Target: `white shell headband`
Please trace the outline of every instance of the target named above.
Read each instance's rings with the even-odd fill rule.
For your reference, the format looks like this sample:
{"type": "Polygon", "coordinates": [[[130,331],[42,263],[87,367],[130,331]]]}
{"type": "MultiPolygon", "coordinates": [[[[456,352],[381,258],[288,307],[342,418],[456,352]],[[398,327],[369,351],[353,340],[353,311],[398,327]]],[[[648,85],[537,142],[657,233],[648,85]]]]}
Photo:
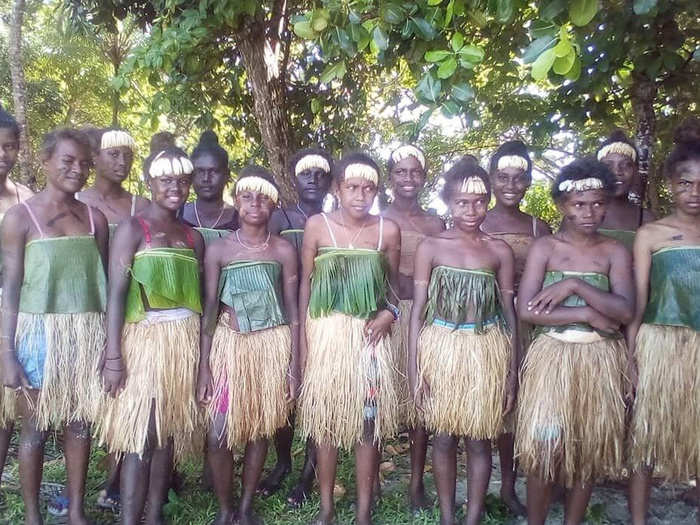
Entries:
{"type": "Polygon", "coordinates": [[[412,157],[416,159],[424,170],[425,168],[425,156],[419,149],[412,145],[403,145],[398,148],[391,153],[391,158],[394,163],[397,163],[407,158],[412,157]]]}
{"type": "Polygon", "coordinates": [[[369,181],[377,185],[379,177],[377,170],[368,164],[360,163],[354,163],[347,166],[344,171],[344,179],[353,178],[361,178],[369,181]]]}
{"type": "Polygon", "coordinates": [[[463,180],[463,181],[460,187],[460,193],[481,194],[487,194],[488,191],[484,182],[480,177],[476,176],[472,176],[463,180]]]}
{"type": "Polygon", "coordinates": [[[236,195],[244,191],[254,191],[265,195],[267,195],[276,205],[279,199],[279,193],[276,187],[267,180],[258,176],[246,176],[239,179],[236,184],[235,191],[236,195]]]}
{"type": "Polygon", "coordinates": [[[597,156],[597,160],[602,160],[606,156],[611,153],[615,153],[630,157],[635,162],[637,158],[637,154],[635,148],[629,144],[624,142],[613,142],[604,146],[598,151],[597,156]]]}
{"type": "Polygon", "coordinates": [[[520,169],[527,172],[528,166],[528,160],[522,156],[518,155],[504,155],[499,158],[497,165],[497,170],[502,170],[510,168],[520,169]]]}
{"type": "Polygon", "coordinates": [[[190,175],[193,171],[193,166],[190,160],[186,157],[181,157],[169,158],[163,156],[165,151],[160,152],[152,162],[149,169],[149,175],[154,178],[173,175],[190,175]]]}
{"type": "Polygon", "coordinates": [[[101,139],[100,150],[121,147],[128,147],[134,152],[136,148],[136,143],[130,134],[122,130],[111,130],[103,133],[101,139]]]}
{"type": "Polygon", "coordinates": [[[299,159],[295,166],[295,176],[297,176],[304,171],[316,168],[322,170],[326,173],[330,173],[330,166],[328,160],[321,155],[313,154],[308,154],[299,159]]]}
{"type": "Polygon", "coordinates": [[[595,190],[604,188],[604,182],[600,179],[591,177],[574,181],[575,180],[566,180],[561,182],[558,187],[559,191],[567,193],[576,191],[577,192],[591,190],[595,190]]]}

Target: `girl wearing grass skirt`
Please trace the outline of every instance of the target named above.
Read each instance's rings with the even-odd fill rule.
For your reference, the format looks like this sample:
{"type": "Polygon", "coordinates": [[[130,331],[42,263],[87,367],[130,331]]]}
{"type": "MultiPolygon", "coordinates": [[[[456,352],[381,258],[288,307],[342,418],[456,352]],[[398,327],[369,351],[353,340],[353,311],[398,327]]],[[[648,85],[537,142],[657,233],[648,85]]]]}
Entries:
{"type": "Polygon", "coordinates": [[[416,511],[428,506],[423,483],[428,436],[409,391],[408,384],[408,339],[410,312],[413,301],[413,270],[417,246],[426,236],[438,234],[444,230],[444,222],[438,217],[423,210],[418,199],[426,183],[426,160],[423,152],[415,146],[406,144],[399,147],[390,154],[387,167],[393,199],[382,215],[401,225],[401,254],[399,264],[399,308],[401,313],[395,335],[396,364],[399,371],[398,382],[400,424],[404,425],[408,428],[411,464],[411,476],[409,486],[409,497],[412,510],[416,511]]]}
{"type": "Polygon", "coordinates": [[[188,196],[193,168],[184,151],[173,147],[158,153],[150,164],[147,181],[153,200],[141,215],[122,222],[117,228],[111,246],[109,281],[110,292],[107,313],[107,344],[105,362],[102,374],[105,391],[112,396],[107,399],[99,421],[101,439],[113,451],[124,455],[121,477],[122,523],[132,525],[141,521],[148,494],[146,523],[160,523],[172,469],[173,456],[179,458],[192,449],[198,422],[198,410],[195,393],[199,349],[200,299],[200,263],[203,252],[203,241],[200,234],[177,220],[176,214],[188,196]]]}
{"type": "Polygon", "coordinates": [[[400,251],[400,235],[398,227],[393,221],[368,214],[377,194],[379,170],[375,162],[364,153],[348,154],[334,166],[334,183],[341,208],[331,213],[315,215],[307,220],[302,249],[302,275],[300,289],[301,334],[300,344],[303,378],[299,407],[303,433],[316,441],[318,454],[317,474],[320,486],[321,508],[316,523],[326,525],[334,520],[333,494],[338,448],[355,448],[357,491],[356,522],[362,525],[370,524],[371,497],[379,462],[379,442],[384,438],[393,435],[397,428],[397,400],[395,370],[389,336],[392,324],[398,315],[397,300],[389,288],[394,289],[400,251]]]}
{"type": "Polygon", "coordinates": [[[465,524],[480,523],[491,471],[491,441],[502,432],[503,416],[513,408],[517,375],[517,330],[513,300],[514,261],[512,251],[504,241],[491,238],[480,230],[490,199],[489,181],[484,170],[472,159],[462,159],[446,173],[442,198],[447,204],[454,227],[419,244],[415,259],[413,303],[409,339],[409,379],[418,409],[422,409],[426,428],[433,433],[433,469],[441,513],[441,525],[454,524],[457,444],[460,438],[466,438],[468,454],[468,508],[465,524]]]}
{"type": "Polygon", "coordinates": [[[98,413],[100,393],[98,368],[104,344],[104,312],[106,300],[104,261],[107,253],[108,231],[107,221],[100,212],[76,200],[74,196],[87,180],[90,163],[90,146],[86,136],[76,130],[62,129],[46,134],[42,145],[41,157],[47,183],[46,190],[7,211],[2,228],[3,292],[2,303],[2,368],[5,385],[18,391],[18,403],[23,422],[19,451],[20,479],[25,507],[25,524],[42,523],[39,507],[39,489],[43,464],[44,445],[50,429],[63,427],[69,497],[68,518],[71,525],[88,523],[82,508],[90,442],[89,424],[98,413]]]}
{"type": "Polygon", "coordinates": [[[563,216],[562,226],[556,234],[536,240],[529,253],[518,296],[518,312],[522,320],[536,326],[535,338],[527,351],[522,369],[516,428],[516,456],[527,475],[527,507],[529,524],[544,524],[547,515],[552,485],[557,481],[567,488],[565,523],[570,524],[582,523],[594,482],[600,479],[620,477],[622,468],[625,415],[624,392],[625,347],[619,328],[631,320],[634,295],[630,269],[631,259],[629,251],[618,241],[597,232],[613,191],[613,176],[605,165],[593,159],[576,160],[561,170],[553,185],[552,195],[563,216]]]}
{"type": "Polygon", "coordinates": [[[645,524],[648,509],[651,473],[655,471],[667,481],[685,482],[698,478],[700,468],[700,122],[692,120],[683,124],[676,132],[676,146],[667,159],[665,169],[675,206],[671,215],[641,227],[634,244],[635,277],[637,290],[637,304],[635,317],[628,330],[631,369],[630,374],[636,387],[630,434],[630,461],[633,474],[630,485],[630,506],[633,524],[645,524]]]}
{"type": "Polygon", "coordinates": [[[270,173],[258,166],[244,169],[236,182],[235,197],[241,228],[208,246],[205,262],[205,304],[197,394],[198,400],[206,405],[209,425],[208,459],[220,508],[215,524],[226,525],[234,518],[232,488],[234,446],[245,446],[241,501],[239,505],[238,522],[243,525],[259,523],[252,510],[252,502],[265,460],[269,439],[286,423],[298,386],[298,374],[297,253],[289,242],[268,232],[268,220],[279,199],[279,193],[270,173]]]}
{"type": "MultiPolygon", "coordinates": [[[[489,210],[481,229],[493,237],[504,240],[513,250],[515,261],[515,276],[514,287],[516,295],[530,247],[536,238],[551,234],[549,226],[543,221],[520,210],[520,205],[532,181],[532,165],[526,145],[519,141],[510,141],[501,145],[491,158],[489,173],[492,191],[496,201],[495,206],[489,210]]],[[[498,439],[501,474],[501,498],[512,513],[518,515],[525,515],[526,510],[515,493],[516,467],[513,457],[514,449],[514,410],[505,420],[504,431],[498,439]]],[[[530,341],[530,327],[519,322],[519,335],[523,354],[530,341]]]]}

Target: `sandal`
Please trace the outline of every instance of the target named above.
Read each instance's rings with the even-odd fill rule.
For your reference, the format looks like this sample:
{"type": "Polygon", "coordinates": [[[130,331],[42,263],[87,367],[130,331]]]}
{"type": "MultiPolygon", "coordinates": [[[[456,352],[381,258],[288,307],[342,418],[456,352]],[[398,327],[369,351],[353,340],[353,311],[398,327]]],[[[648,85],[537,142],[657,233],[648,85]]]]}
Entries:
{"type": "Polygon", "coordinates": [[[47,512],[51,515],[57,517],[64,517],[68,515],[69,498],[59,494],[52,498],[52,500],[48,502],[47,507],[47,512]]]}

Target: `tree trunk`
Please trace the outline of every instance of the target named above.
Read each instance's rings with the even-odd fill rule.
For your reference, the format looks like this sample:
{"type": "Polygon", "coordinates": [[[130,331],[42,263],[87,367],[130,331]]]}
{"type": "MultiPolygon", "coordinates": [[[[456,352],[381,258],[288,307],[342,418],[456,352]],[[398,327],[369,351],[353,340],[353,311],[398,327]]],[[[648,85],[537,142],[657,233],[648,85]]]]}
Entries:
{"type": "MultiPolygon", "coordinates": [[[[112,127],[117,128],[119,127],[119,120],[120,98],[120,91],[117,89],[113,89],[112,98],[112,127]]],[[[120,64],[114,62],[112,63],[115,77],[118,75],[119,71],[120,64]]]]}
{"type": "Polygon", "coordinates": [[[633,83],[631,91],[631,100],[636,120],[636,131],[635,135],[636,143],[639,154],[639,171],[641,186],[641,198],[642,205],[648,202],[653,212],[658,215],[659,209],[658,181],[653,170],[653,164],[652,160],[656,129],[656,117],[653,104],[657,94],[656,83],[639,73],[633,77],[633,83]]]}
{"type": "Polygon", "coordinates": [[[290,123],[287,115],[286,98],[282,73],[279,66],[280,61],[273,51],[269,38],[265,36],[265,24],[259,20],[249,19],[236,36],[238,47],[244,62],[253,97],[255,117],[259,128],[268,161],[282,192],[282,199],[287,202],[293,202],[297,198],[294,184],[287,170],[288,162],[294,145],[290,123]]]}
{"type": "Polygon", "coordinates": [[[10,27],[9,42],[9,55],[14,106],[14,116],[20,129],[19,154],[19,179],[22,184],[33,186],[36,182],[31,167],[31,153],[29,141],[29,129],[26,116],[26,89],[21,56],[21,39],[22,25],[25,8],[25,0],[14,0],[10,27]]]}

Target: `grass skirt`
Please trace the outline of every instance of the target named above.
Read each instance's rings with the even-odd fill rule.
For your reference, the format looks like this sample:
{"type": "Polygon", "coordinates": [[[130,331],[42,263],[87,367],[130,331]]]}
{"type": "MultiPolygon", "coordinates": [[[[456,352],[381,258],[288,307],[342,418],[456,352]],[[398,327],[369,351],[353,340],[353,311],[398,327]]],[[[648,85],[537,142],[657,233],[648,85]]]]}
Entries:
{"type": "Polygon", "coordinates": [[[37,314],[19,313],[16,332],[16,342],[18,358],[33,387],[39,391],[34,409],[38,429],[44,431],[77,421],[92,422],[98,414],[102,389],[98,369],[105,342],[104,314],[95,312],[70,314],[37,314]]]}
{"type": "Polygon", "coordinates": [[[196,449],[195,437],[201,444],[202,432],[199,426],[201,422],[195,396],[196,381],[198,368],[200,316],[193,313],[187,317],[176,320],[151,321],[147,319],[136,323],[125,323],[122,334],[122,354],[127,376],[124,389],[116,398],[107,397],[99,424],[100,443],[106,443],[111,452],[144,454],[152,405],[154,407],[157,448],[165,446],[168,438],[174,438],[175,456],[177,460],[196,449]]]}
{"type": "Polygon", "coordinates": [[[548,481],[557,481],[570,487],[577,483],[594,481],[603,478],[619,478],[622,472],[625,424],[624,383],[625,347],[621,340],[603,338],[591,343],[570,343],[542,334],[537,337],[529,348],[521,371],[520,394],[518,406],[515,451],[522,469],[530,475],[536,475],[548,481]]]}
{"type": "Polygon", "coordinates": [[[685,482],[700,474],[700,333],[690,328],[649,324],[643,324],[638,333],[636,343],[636,355],[639,379],[633,411],[630,435],[630,448],[631,466],[635,469],[645,466],[651,466],[669,481],[685,482]]]}
{"type": "Polygon", "coordinates": [[[424,400],[424,415],[426,428],[431,431],[478,439],[492,439],[498,436],[502,429],[506,381],[511,357],[509,338],[497,327],[486,328],[484,333],[476,334],[472,331],[430,324],[422,329],[418,340],[419,380],[427,382],[429,393],[424,400]]]}
{"type": "Polygon", "coordinates": [[[408,373],[408,345],[410,316],[413,300],[399,300],[400,317],[399,322],[395,327],[392,340],[392,348],[395,352],[395,362],[397,373],[398,419],[399,424],[408,428],[415,428],[423,425],[422,418],[415,406],[414,400],[409,388],[408,373]]]}
{"type": "Polygon", "coordinates": [[[292,405],[287,402],[287,377],[291,356],[291,334],[288,324],[263,330],[242,334],[231,329],[229,323],[230,316],[227,311],[221,315],[213,337],[210,359],[214,388],[213,400],[208,407],[209,421],[225,413],[227,443],[230,448],[258,439],[272,437],[277,429],[285,425],[292,405]]]}
{"type": "Polygon", "coordinates": [[[395,383],[396,377],[390,338],[385,336],[373,349],[366,344],[364,333],[365,320],[340,313],[335,313],[317,319],[306,317],[307,354],[298,411],[304,436],[311,436],[317,443],[350,449],[364,438],[364,420],[374,420],[374,440],[378,443],[384,438],[394,435],[397,431],[398,401],[395,383]]]}
{"type": "Polygon", "coordinates": [[[15,392],[8,388],[4,388],[0,386],[0,429],[5,429],[14,422],[16,410],[16,397],[15,392]]]}

